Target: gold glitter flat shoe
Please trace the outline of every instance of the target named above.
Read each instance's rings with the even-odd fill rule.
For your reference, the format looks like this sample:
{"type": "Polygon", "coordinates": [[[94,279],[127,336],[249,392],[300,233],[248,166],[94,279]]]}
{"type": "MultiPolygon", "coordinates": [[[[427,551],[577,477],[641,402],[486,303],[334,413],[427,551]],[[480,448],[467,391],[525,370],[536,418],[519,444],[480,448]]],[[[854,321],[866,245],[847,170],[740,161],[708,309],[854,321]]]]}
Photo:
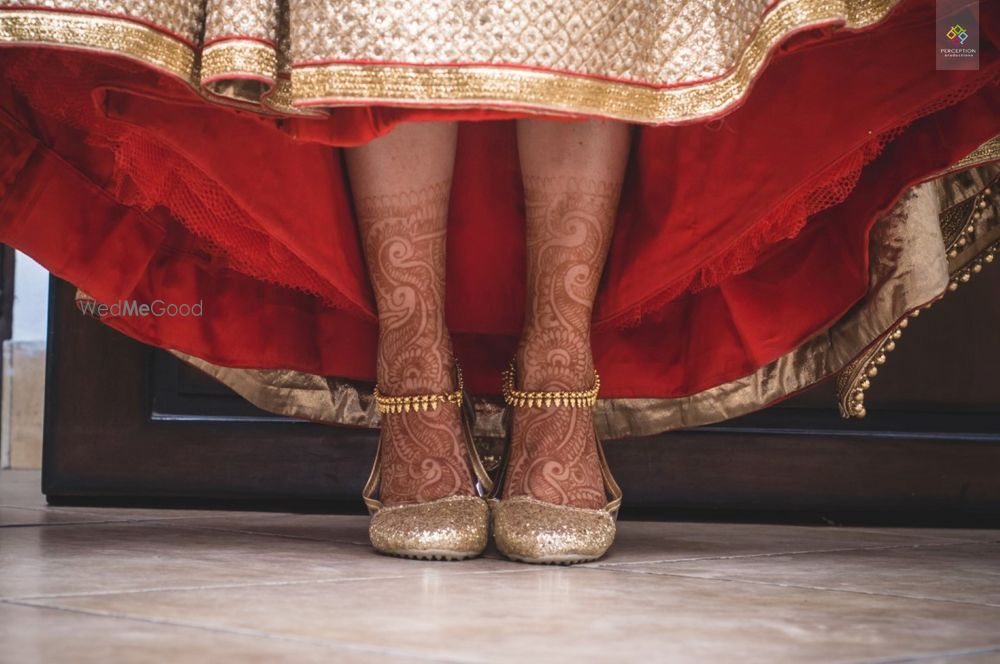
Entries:
{"type": "MultiPolygon", "coordinates": [[[[498,481],[489,500],[492,513],[494,540],[499,551],[509,559],[526,563],[567,565],[595,560],[603,556],[612,544],[616,533],[616,520],[622,497],[621,489],[610,472],[602,446],[593,430],[608,504],[599,509],[574,507],[548,503],[527,495],[519,495],[500,500],[510,449],[505,453],[498,481]]],[[[509,407],[543,407],[548,406],[593,407],[599,387],[599,378],[595,370],[594,386],[589,390],[577,392],[528,392],[515,389],[513,362],[504,375],[504,398],[509,407]]]]}
{"type": "Polygon", "coordinates": [[[371,516],[369,535],[372,546],[379,552],[401,557],[431,560],[462,560],[480,555],[487,544],[489,527],[489,508],[483,497],[492,491],[492,482],[483,465],[475,447],[472,432],[473,413],[471,403],[462,385],[461,369],[455,361],[457,390],[449,393],[402,396],[384,396],[376,385],[375,398],[379,413],[394,413],[433,409],[442,403],[456,404],[461,408],[463,436],[476,484],[477,496],[458,495],[427,502],[385,506],[376,498],[381,476],[381,437],[372,470],[362,495],[371,516]]]}

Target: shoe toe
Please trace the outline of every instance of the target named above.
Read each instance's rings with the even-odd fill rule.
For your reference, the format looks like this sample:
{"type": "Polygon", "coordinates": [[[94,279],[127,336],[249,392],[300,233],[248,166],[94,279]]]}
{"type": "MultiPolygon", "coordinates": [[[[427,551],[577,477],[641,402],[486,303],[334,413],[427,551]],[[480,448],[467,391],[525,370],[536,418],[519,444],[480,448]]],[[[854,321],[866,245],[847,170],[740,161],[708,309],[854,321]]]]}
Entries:
{"type": "Polygon", "coordinates": [[[471,496],[455,496],[427,502],[384,507],[373,515],[369,528],[369,537],[374,548],[382,553],[410,558],[458,560],[479,555],[486,546],[489,524],[489,511],[486,502],[482,498],[471,496]]]}
{"type": "Polygon", "coordinates": [[[602,556],[613,542],[616,530],[614,517],[607,510],[579,508],[550,504],[525,495],[493,502],[493,521],[494,537],[498,550],[508,558],[524,562],[550,564],[569,564],[594,560],[602,556]]]}

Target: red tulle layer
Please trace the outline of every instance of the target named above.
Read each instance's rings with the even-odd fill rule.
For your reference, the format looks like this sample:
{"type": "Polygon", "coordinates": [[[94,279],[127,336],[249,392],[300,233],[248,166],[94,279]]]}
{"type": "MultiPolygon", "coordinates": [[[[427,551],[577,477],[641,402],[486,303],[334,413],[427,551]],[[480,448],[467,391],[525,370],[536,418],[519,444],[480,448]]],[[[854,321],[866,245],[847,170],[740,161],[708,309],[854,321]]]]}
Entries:
{"type": "MultiPolygon", "coordinates": [[[[203,303],[202,317],[110,317],[106,322],[141,340],[233,366],[289,368],[369,380],[374,379],[376,324],[339,149],[329,147],[361,144],[405,121],[466,118],[461,130],[449,228],[447,316],[472,391],[495,394],[521,325],[524,297],[524,219],[512,113],[373,108],[336,110],[328,120],[279,121],[210,104],[179,82],[136,63],[90,53],[12,47],[0,53],[4,82],[0,115],[0,240],[20,248],[100,301],[203,303]]],[[[604,396],[683,396],[738,378],[786,353],[842,315],[867,289],[867,231],[905,188],[940,171],[1000,131],[996,18],[984,12],[980,71],[935,71],[933,2],[907,2],[886,22],[864,32],[840,34],[818,29],[811,39],[796,38],[774,57],[745,102],[726,117],[698,124],[637,128],[609,261],[595,310],[594,348],[604,396]]]]}

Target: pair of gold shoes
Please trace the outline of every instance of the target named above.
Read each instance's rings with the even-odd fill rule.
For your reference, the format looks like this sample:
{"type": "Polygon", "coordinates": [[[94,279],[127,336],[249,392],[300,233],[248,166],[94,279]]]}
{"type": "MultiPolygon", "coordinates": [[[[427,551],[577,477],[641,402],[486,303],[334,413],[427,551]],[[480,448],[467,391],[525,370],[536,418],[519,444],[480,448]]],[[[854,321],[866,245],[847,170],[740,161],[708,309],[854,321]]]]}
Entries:
{"type": "MultiPolygon", "coordinates": [[[[382,553],[409,558],[441,560],[462,560],[480,555],[486,547],[491,527],[497,548],[506,557],[521,562],[543,564],[571,564],[594,560],[603,556],[614,540],[617,514],[621,501],[621,491],[610,472],[601,445],[594,432],[608,503],[602,510],[551,504],[526,495],[500,499],[510,447],[503,455],[498,482],[493,482],[482,463],[474,444],[471,421],[475,418],[471,403],[463,387],[460,367],[456,361],[456,388],[455,392],[406,396],[387,396],[375,389],[376,404],[381,414],[433,409],[444,403],[456,404],[461,408],[465,445],[476,482],[477,496],[452,496],[428,502],[385,506],[376,498],[381,470],[380,460],[381,444],[362,496],[372,516],[368,533],[373,547],[382,553]]],[[[504,398],[509,407],[545,407],[550,406],[593,407],[599,387],[599,379],[596,372],[593,388],[577,392],[530,392],[517,390],[513,362],[504,375],[504,398]]]]}

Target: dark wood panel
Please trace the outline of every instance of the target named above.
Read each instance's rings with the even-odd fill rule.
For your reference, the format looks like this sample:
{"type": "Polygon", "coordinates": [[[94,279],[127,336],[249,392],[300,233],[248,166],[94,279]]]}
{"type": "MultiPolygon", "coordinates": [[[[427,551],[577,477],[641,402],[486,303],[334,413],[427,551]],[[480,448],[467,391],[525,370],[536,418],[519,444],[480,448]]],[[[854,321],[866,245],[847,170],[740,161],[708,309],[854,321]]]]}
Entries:
{"type": "Polygon", "coordinates": [[[15,252],[12,247],[5,245],[0,245],[0,340],[10,339],[12,335],[12,314],[14,294],[15,252]]]}

